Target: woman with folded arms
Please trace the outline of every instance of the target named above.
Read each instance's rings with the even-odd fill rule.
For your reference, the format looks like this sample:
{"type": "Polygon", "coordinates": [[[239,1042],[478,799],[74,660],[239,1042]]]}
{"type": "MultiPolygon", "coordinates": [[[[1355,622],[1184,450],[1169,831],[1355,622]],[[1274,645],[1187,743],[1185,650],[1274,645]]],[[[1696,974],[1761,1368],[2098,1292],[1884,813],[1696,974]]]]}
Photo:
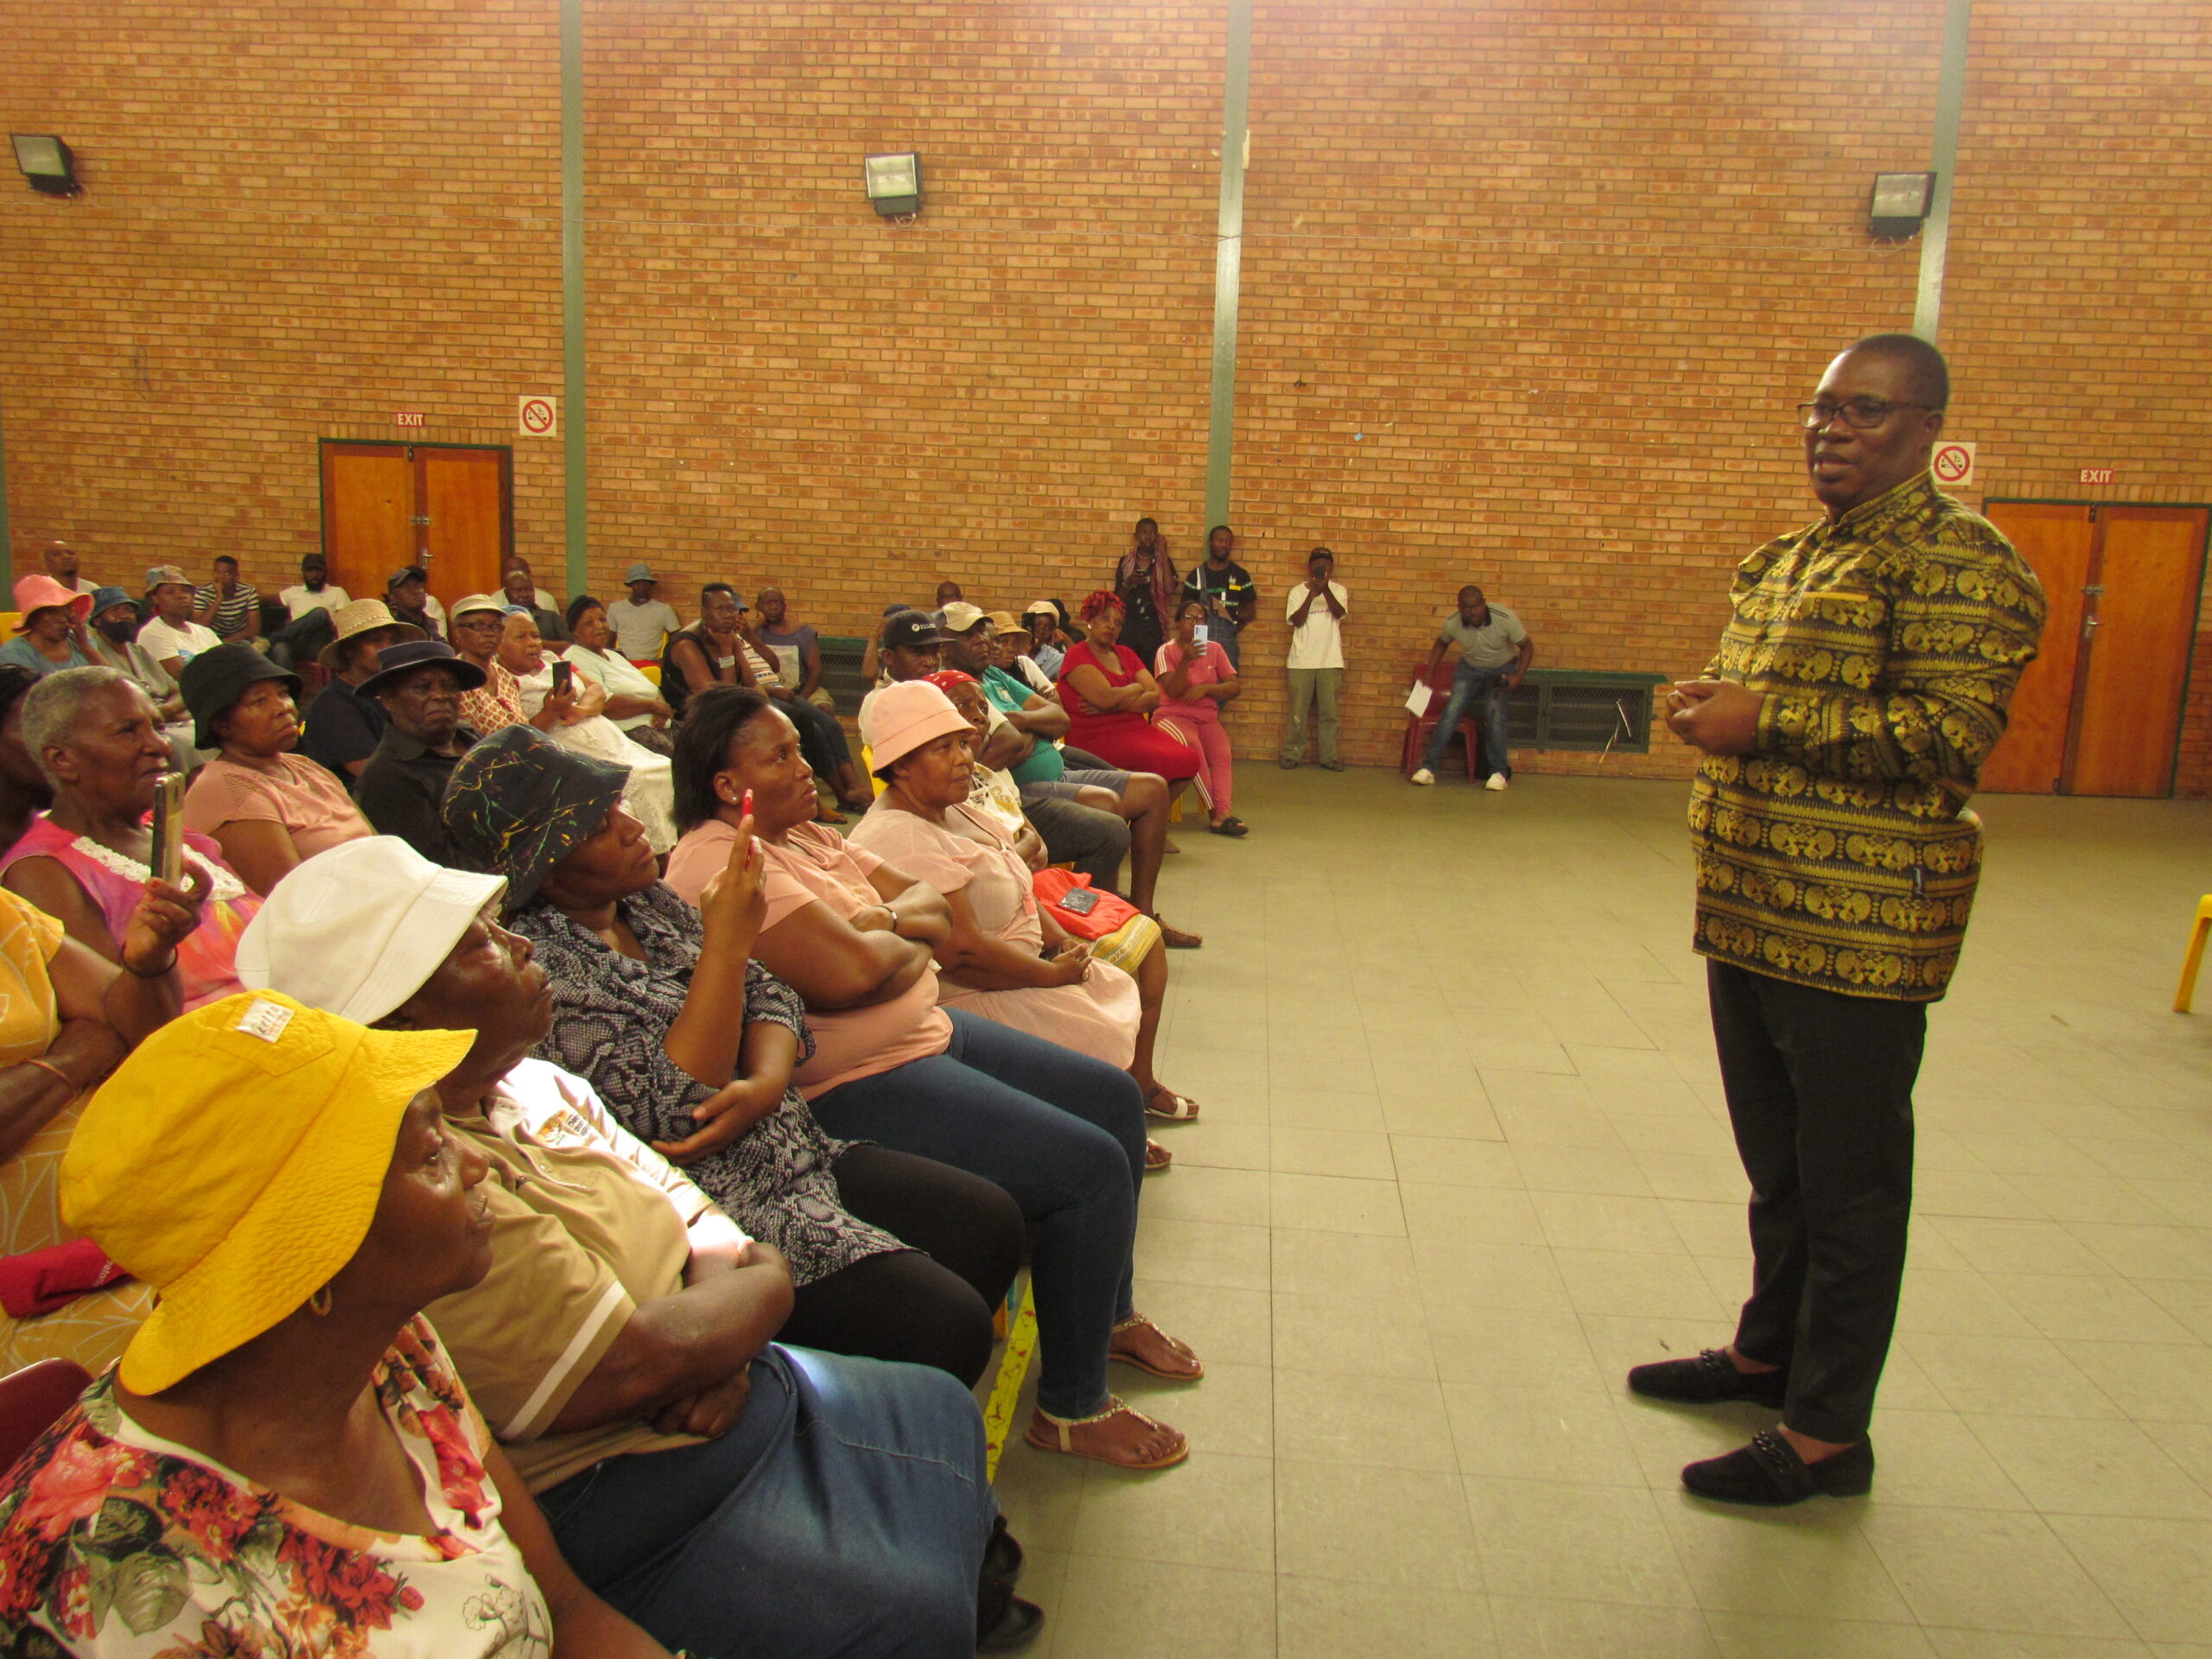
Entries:
{"type": "Polygon", "coordinates": [[[669,886],[700,903],[743,832],[759,836],[766,861],[765,909],[753,954],[803,997],[817,1046],[795,1080],[826,1129],[962,1167],[1004,1188],[1037,1229],[1033,1279],[1043,1357],[1030,1444],[1137,1469],[1166,1467],[1188,1455],[1185,1436],[1119,1402],[1105,1385],[1109,1359],[1181,1382],[1204,1374],[1197,1357],[1132,1306],[1131,1255],[1144,1160],[1143,1099],[1133,1079],[1112,1065],[963,1012],[940,1009],[931,953],[950,933],[946,901],[931,887],[816,823],[815,781],[791,721],[758,690],[716,687],[695,697],[678,735],[677,805],[686,832],[670,863],[669,886]]]}
{"type": "Polygon", "coordinates": [[[589,594],[580,594],[568,607],[566,618],[573,642],[560,655],[582,675],[603,688],[607,696],[602,713],[633,742],[664,758],[672,753],[672,741],[668,729],[674,713],[655,683],[616,648],[614,631],[607,620],[604,605],[589,594]]]}
{"type": "Polygon", "coordinates": [[[323,1652],[462,1659],[665,1659],[665,1649],[582,1586],[566,1566],[535,1503],[476,1412],[421,1309],[483,1277],[491,1262],[489,1222],[478,1193],[487,1164],[445,1130],[435,1085],[469,1050],[468,1032],[371,1032],[265,992],[222,1001],[156,1032],[87,1106],[60,1173],[64,1214],[160,1298],[122,1356],[14,1466],[0,1491],[0,1647],[9,1652],[118,1656],[323,1652]],[[105,1593],[86,1592],[86,1562],[98,1562],[105,1593]],[[300,1179],[300,1149],[312,1150],[315,1179],[300,1179]]]}
{"type": "Polygon", "coordinates": [[[1172,791],[1197,775],[1200,761],[1199,749],[1182,734],[1155,724],[1152,714],[1161,705],[1160,690],[1143,661],[1131,649],[1117,643],[1125,620],[1122,601],[1114,594],[1102,591],[1091,594],[1080,608],[1084,639],[1069,649],[1060,666],[1059,694],[1071,718],[1066,741],[1103,759],[1111,766],[1134,772],[1150,772],[1166,779],[1172,791]]]}

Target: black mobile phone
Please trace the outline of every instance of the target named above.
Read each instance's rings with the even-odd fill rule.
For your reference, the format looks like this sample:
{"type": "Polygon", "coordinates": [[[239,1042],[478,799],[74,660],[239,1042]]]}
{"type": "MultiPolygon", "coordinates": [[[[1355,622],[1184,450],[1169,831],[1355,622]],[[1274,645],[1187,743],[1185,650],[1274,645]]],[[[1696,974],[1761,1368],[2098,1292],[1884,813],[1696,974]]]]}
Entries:
{"type": "Polygon", "coordinates": [[[1090,889],[1078,887],[1070,889],[1058,901],[1063,908],[1077,914],[1086,914],[1096,906],[1098,900],[1098,894],[1090,889]]]}
{"type": "Polygon", "coordinates": [[[183,823],[181,815],[187,779],[181,772],[164,772],[157,778],[151,823],[151,845],[148,868],[156,878],[173,886],[181,886],[183,823]]]}
{"type": "Polygon", "coordinates": [[[557,660],[551,664],[551,693],[556,696],[566,695],[571,690],[574,674],[574,664],[565,660],[557,660]]]}

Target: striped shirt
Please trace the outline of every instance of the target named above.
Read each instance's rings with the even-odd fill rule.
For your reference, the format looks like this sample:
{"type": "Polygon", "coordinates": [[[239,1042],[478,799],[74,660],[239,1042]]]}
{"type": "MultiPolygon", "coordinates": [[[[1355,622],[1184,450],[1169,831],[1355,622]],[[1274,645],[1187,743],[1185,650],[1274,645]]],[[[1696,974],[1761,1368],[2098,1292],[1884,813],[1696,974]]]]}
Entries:
{"type": "Polygon", "coordinates": [[[1695,947],[1700,954],[1781,980],[1854,995],[1923,1002],[1941,998],[1956,967],[1981,864],[1980,822],[1966,806],[1983,763],[2003,733],[2010,697],[2042,634],[2045,604],[2036,576],[1993,525],[1937,492],[1925,472],[1878,499],[1764,545],[1740,564],[1731,594],[1734,615],[1706,673],[1763,693],[1753,754],[1702,760],[1689,808],[1698,889],[1695,947]]]}

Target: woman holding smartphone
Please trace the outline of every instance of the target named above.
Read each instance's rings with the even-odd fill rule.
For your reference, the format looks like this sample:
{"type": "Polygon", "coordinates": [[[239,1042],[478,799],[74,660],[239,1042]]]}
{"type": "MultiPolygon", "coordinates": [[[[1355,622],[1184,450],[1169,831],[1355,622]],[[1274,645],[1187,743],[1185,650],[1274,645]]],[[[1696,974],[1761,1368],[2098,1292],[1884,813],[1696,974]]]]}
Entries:
{"type": "Polygon", "coordinates": [[[1249,833],[1249,827],[1231,812],[1233,752],[1219,711],[1241,692],[1241,680],[1222,645],[1209,639],[1205,601],[1185,598],[1175,611],[1173,636],[1160,646],[1154,661],[1162,700],[1154,715],[1155,724],[1169,728],[1195,748],[1201,758],[1195,781],[1199,794],[1208,805],[1211,833],[1238,838],[1249,833]]]}

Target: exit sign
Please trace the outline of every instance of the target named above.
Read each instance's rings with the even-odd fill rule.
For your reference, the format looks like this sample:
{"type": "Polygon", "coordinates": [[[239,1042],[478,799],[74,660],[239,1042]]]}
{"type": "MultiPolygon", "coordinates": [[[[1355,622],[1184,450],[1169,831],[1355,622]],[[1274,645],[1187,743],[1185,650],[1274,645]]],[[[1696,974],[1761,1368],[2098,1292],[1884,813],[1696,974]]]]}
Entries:
{"type": "Polygon", "coordinates": [[[425,424],[425,416],[423,411],[397,411],[394,416],[395,425],[399,428],[423,428],[425,424]]]}
{"type": "Polygon", "coordinates": [[[2113,485],[2116,480],[2115,469],[2109,467],[2082,467],[2079,472],[2078,482],[2082,485],[2113,485]]]}

